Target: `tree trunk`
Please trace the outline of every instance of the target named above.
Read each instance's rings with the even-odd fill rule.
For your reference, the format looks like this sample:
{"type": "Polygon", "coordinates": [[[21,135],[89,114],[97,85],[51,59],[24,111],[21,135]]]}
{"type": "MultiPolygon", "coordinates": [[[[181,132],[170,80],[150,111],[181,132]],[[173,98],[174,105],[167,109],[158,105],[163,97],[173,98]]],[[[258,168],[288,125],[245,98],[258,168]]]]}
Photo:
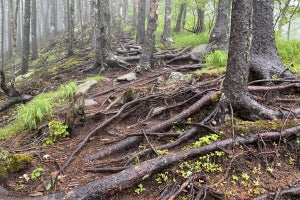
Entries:
{"type": "Polygon", "coordinates": [[[143,44],[145,35],[145,11],[146,5],[145,0],[139,0],[138,9],[138,23],[137,27],[136,42],[138,44],[143,44]]]}
{"type": "Polygon", "coordinates": [[[56,37],[58,31],[57,28],[57,0],[51,0],[51,6],[50,11],[51,9],[50,25],[51,37],[54,38],[56,37]]]}
{"type": "Polygon", "coordinates": [[[133,0],[133,10],[132,25],[132,31],[135,31],[137,27],[137,23],[138,19],[137,20],[138,16],[138,0],[133,0]]]}
{"type": "Polygon", "coordinates": [[[164,27],[163,32],[161,36],[161,42],[169,42],[167,41],[171,42],[172,41],[171,36],[171,16],[172,18],[171,13],[172,6],[171,3],[172,5],[172,0],[165,0],[165,16],[164,27]]]}
{"type": "Polygon", "coordinates": [[[177,19],[176,24],[176,26],[174,32],[179,32],[180,30],[183,17],[184,10],[186,9],[186,5],[187,4],[184,3],[180,4],[180,8],[177,19]]]}
{"type": "Polygon", "coordinates": [[[83,27],[83,23],[82,8],[82,2],[81,0],[77,0],[77,7],[79,14],[80,31],[80,45],[83,46],[83,30],[84,32],[83,27]]]}
{"type": "Polygon", "coordinates": [[[212,52],[216,50],[217,49],[226,50],[227,52],[228,48],[229,40],[230,20],[230,13],[231,1],[229,0],[220,0],[218,6],[218,8],[216,20],[214,28],[210,35],[209,44],[207,47],[207,52],[212,52]]]}
{"type": "Polygon", "coordinates": [[[203,8],[198,7],[197,10],[197,14],[198,18],[197,19],[197,23],[195,28],[193,32],[199,34],[197,33],[201,33],[205,31],[204,18],[204,12],[203,8]]]}
{"type": "Polygon", "coordinates": [[[22,54],[22,60],[21,73],[22,75],[28,72],[28,62],[30,50],[29,42],[30,30],[30,1],[32,0],[25,0],[24,16],[23,27],[23,37],[22,54]]]}
{"type": "Polygon", "coordinates": [[[104,63],[109,64],[108,61],[112,60],[113,54],[112,54],[110,38],[110,19],[109,4],[109,0],[96,0],[96,14],[95,12],[96,20],[96,61],[97,65],[101,65],[101,67],[104,67],[104,63]]]}
{"type": "Polygon", "coordinates": [[[74,0],[67,0],[68,17],[68,45],[67,56],[71,56],[73,54],[74,42],[74,0]]]}
{"type": "Polygon", "coordinates": [[[150,3],[150,9],[148,17],[148,25],[144,43],[143,42],[143,47],[141,56],[139,62],[139,66],[137,66],[142,68],[140,69],[148,69],[152,67],[153,63],[153,53],[155,45],[155,34],[157,27],[157,23],[158,15],[157,11],[159,4],[159,0],[151,0],[150,3]]]}
{"type": "Polygon", "coordinates": [[[123,17],[123,24],[124,22],[127,26],[128,22],[128,2],[129,4],[128,0],[123,0],[123,10],[122,8],[123,14],[122,13],[123,17]]]}
{"type": "Polygon", "coordinates": [[[31,26],[31,44],[32,50],[31,59],[33,60],[37,59],[38,55],[37,46],[37,40],[36,23],[36,0],[32,0],[32,9],[31,26]]]}
{"type": "Polygon", "coordinates": [[[4,37],[5,17],[4,2],[5,1],[1,0],[1,70],[4,71],[4,37]]]}
{"type": "Polygon", "coordinates": [[[253,30],[252,32],[253,36],[251,52],[251,59],[250,72],[253,79],[268,79],[275,78],[281,76],[287,78],[292,78],[293,74],[288,70],[284,71],[285,68],[277,53],[275,42],[274,34],[273,21],[273,12],[274,0],[266,0],[262,1],[258,0],[253,0],[253,11],[254,9],[253,18],[253,30]]]}

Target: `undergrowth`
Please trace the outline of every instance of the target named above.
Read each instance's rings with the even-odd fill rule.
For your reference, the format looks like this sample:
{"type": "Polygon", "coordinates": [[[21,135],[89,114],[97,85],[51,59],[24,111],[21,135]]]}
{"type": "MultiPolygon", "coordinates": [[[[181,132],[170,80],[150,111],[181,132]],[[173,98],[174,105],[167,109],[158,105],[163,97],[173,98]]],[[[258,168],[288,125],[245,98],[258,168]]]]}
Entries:
{"type": "Polygon", "coordinates": [[[0,139],[4,139],[9,137],[13,135],[22,130],[29,129],[35,129],[38,123],[42,122],[47,118],[52,116],[52,111],[54,107],[63,104],[65,100],[70,99],[77,88],[77,84],[74,82],[70,82],[61,86],[58,90],[54,92],[43,93],[35,97],[28,103],[24,105],[20,105],[18,108],[18,113],[16,119],[14,123],[0,129],[0,139]]]}

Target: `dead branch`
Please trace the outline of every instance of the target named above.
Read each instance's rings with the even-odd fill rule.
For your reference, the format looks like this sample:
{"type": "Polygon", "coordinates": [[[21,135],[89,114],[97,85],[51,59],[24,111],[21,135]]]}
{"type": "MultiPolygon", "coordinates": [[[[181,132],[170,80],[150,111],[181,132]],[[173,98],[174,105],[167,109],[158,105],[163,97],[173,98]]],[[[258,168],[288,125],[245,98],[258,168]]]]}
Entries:
{"type": "Polygon", "coordinates": [[[19,95],[21,96],[11,97],[5,100],[4,104],[0,105],[0,112],[1,112],[11,107],[16,104],[23,102],[27,102],[31,100],[32,98],[32,96],[28,95],[19,95]]]}
{"type": "MultiPolygon", "coordinates": [[[[300,187],[293,187],[291,188],[287,188],[289,189],[282,190],[278,193],[278,197],[280,199],[285,196],[285,197],[287,196],[291,196],[300,197],[300,187]]],[[[277,193],[268,193],[266,194],[265,194],[255,198],[254,200],[261,200],[269,198],[274,198],[277,194],[277,193]]]]}

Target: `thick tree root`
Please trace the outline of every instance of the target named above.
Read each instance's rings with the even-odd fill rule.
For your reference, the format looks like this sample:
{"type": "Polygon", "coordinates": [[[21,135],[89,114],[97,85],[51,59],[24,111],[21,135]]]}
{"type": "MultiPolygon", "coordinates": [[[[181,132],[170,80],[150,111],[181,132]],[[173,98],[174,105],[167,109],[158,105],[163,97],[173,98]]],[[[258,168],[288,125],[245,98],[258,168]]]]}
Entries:
{"type": "MultiPolygon", "coordinates": [[[[59,193],[38,197],[30,198],[26,197],[14,198],[3,196],[4,199],[9,200],[16,199],[14,200],[25,199],[45,200],[62,199],[68,200],[79,199],[94,199],[108,195],[114,192],[118,192],[130,187],[156,172],[176,163],[188,159],[203,155],[213,151],[231,146],[236,146],[248,144],[262,140],[275,140],[281,138],[286,138],[297,134],[300,130],[300,126],[296,126],[279,132],[269,132],[254,134],[246,138],[242,137],[232,138],[215,142],[211,144],[197,148],[165,155],[149,160],[143,162],[137,166],[131,167],[118,173],[103,177],[80,187],[59,193]]],[[[300,191],[298,187],[297,189],[291,189],[286,193],[299,195],[300,191]]]]}
{"type": "Polygon", "coordinates": [[[280,191],[279,194],[272,193],[268,193],[255,198],[254,200],[258,200],[273,199],[281,199],[283,197],[298,197],[299,199],[300,195],[300,187],[294,187],[290,188],[280,191]]]}

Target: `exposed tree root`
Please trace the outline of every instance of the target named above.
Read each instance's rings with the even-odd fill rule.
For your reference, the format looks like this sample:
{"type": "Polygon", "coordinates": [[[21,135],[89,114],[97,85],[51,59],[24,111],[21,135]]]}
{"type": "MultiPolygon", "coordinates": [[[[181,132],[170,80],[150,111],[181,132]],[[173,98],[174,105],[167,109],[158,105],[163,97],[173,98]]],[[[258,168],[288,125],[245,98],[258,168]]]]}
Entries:
{"type": "MultiPolygon", "coordinates": [[[[210,102],[212,97],[218,93],[219,92],[210,92],[204,96],[199,100],[187,109],[178,114],[172,118],[165,121],[148,129],[144,130],[145,134],[148,134],[154,132],[159,132],[164,130],[172,126],[174,122],[177,122],[182,120],[192,115],[198,111],[203,106],[209,103],[210,102]]],[[[120,145],[124,148],[126,148],[124,144],[131,145],[135,143],[131,141],[141,141],[143,138],[143,136],[133,136],[122,141],[109,147],[105,150],[92,155],[87,156],[86,158],[87,160],[102,159],[103,157],[110,156],[113,152],[114,149],[118,149],[115,147],[120,145]]]]}
{"type": "Polygon", "coordinates": [[[156,97],[158,95],[150,95],[152,96],[143,97],[145,98],[136,99],[123,105],[119,111],[113,116],[98,126],[89,133],[76,149],[75,149],[66,162],[62,167],[62,170],[64,170],[70,163],[79,152],[93,135],[97,133],[108,125],[122,114],[124,110],[130,106],[136,105],[138,102],[143,101],[150,98],[156,97]]]}
{"type": "MultiPolygon", "coordinates": [[[[181,151],[157,157],[143,162],[137,166],[131,167],[118,173],[107,176],[104,177],[77,188],[62,192],[45,196],[30,198],[26,197],[14,198],[3,196],[6,200],[16,199],[34,199],[39,200],[62,199],[68,200],[79,199],[94,199],[108,195],[114,192],[121,191],[134,185],[148,177],[154,173],[178,162],[215,151],[232,145],[235,146],[248,144],[262,140],[274,140],[285,137],[286,138],[297,134],[300,130],[300,126],[296,126],[279,132],[269,132],[254,134],[246,138],[242,137],[232,138],[215,142],[208,145],[192,149],[185,151],[181,151]]],[[[300,188],[293,188],[282,192],[282,195],[292,194],[296,195],[300,195],[300,188]]]]}
{"type": "Polygon", "coordinates": [[[283,197],[298,197],[299,199],[300,195],[300,187],[291,187],[293,188],[289,188],[284,190],[279,191],[279,193],[278,194],[274,193],[268,193],[255,198],[254,200],[260,200],[271,199],[269,198],[274,199],[281,199],[283,197]]]}
{"type": "Polygon", "coordinates": [[[15,105],[16,104],[23,102],[27,102],[31,100],[32,98],[32,96],[28,95],[21,95],[19,96],[11,97],[5,100],[4,104],[0,105],[0,112],[1,112],[15,105]]]}

